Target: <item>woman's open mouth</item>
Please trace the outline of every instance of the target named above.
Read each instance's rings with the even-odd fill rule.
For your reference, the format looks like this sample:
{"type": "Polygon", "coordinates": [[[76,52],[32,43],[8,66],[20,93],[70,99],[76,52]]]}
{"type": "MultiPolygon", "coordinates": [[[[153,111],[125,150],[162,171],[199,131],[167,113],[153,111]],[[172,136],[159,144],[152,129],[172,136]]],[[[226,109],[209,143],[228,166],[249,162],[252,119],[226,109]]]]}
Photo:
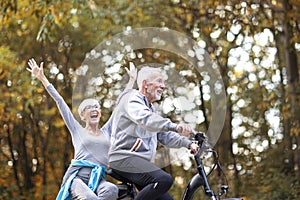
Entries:
{"type": "Polygon", "coordinates": [[[97,112],[91,112],[90,118],[91,117],[93,119],[98,117],[99,115],[99,113],[97,112]]]}

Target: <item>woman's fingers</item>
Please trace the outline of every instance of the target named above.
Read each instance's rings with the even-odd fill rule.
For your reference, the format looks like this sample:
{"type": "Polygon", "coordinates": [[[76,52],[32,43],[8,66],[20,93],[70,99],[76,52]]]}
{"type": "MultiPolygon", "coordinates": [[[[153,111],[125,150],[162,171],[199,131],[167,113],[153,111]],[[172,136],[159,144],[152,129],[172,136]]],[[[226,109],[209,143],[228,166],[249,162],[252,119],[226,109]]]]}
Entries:
{"type": "Polygon", "coordinates": [[[134,65],[134,64],[130,62],[129,66],[129,70],[126,66],[125,69],[127,72],[127,74],[131,77],[129,78],[136,79],[137,74],[137,70],[134,65]]]}
{"type": "Polygon", "coordinates": [[[31,69],[36,65],[36,63],[34,59],[32,58],[33,59],[29,59],[28,64],[31,69]]]}
{"type": "Polygon", "coordinates": [[[43,70],[44,62],[41,62],[40,67],[41,70],[43,70]]]}
{"type": "Polygon", "coordinates": [[[30,60],[26,63],[28,63],[28,67],[26,69],[31,72],[32,72],[32,67],[33,67],[31,59],[28,59],[30,60]]]}
{"type": "Polygon", "coordinates": [[[130,68],[129,70],[126,66],[125,69],[127,72],[127,74],[131,77],[129,78],[136,79],[136,69],[131,67],[130,68]]]}
{"type": "Polygon", "coordinates": [[[129,71],[129,70],[126,66],[125,69],[128,74],[130,74],[129,71]]]}
{"type": "Polygon", "coordinates": [[[27,67],[26,69],[27,71],[32,72],[31,68],[27,67]]]}
{"type": "Polygon", "coordinates": [[[34,67],[38,68],[43,69],[44,63],[45,62],[41,62],[40,67],[37,65],[36,61],[32,58],[33,59],[29,59],[28,64],[29,65],[28,69],[32,70],[34,67]]]}

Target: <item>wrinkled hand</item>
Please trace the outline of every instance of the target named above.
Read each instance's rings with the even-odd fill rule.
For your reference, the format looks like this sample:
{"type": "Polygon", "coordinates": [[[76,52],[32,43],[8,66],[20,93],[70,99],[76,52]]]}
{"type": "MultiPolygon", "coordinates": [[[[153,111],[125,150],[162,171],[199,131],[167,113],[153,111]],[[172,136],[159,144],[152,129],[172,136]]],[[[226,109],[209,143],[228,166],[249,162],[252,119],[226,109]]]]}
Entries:
{"type": "Polygon", "coordinates": [[[199,148],[198,144],[194,143],[192,143],[189,148],[190,148],[191,153],[195,154],[197,152],[199,148]]]}
{"type": "Polygon", "coordinates": [[[33,75],[40,80],[45,77],[43,69],[43,64],[45,63],[41,62],[40,67],[37,65],[36,61],[32,58],[33,59],[29,59],[28,63],[29,67],[26,68],[28,71],[32,73],[32,75],[33,75]]]}
{"type": "Polygon", "coordinates": [[[184,136],[188,137],[190,134],[191,132],[192,134],[193,130],[190,125],[186,124],[178,124],[176,128],[176,131],[182,135],[183,136],[184,136]]]}
{"type": "Polygon", "coordinates": [[[127,67],[125,69],[127,72],[131,80],[135,81],[137,77],[137,70],[134,65],[134,64],[131,63],[129,64],[130,68],[129,70],[127,67]]]}

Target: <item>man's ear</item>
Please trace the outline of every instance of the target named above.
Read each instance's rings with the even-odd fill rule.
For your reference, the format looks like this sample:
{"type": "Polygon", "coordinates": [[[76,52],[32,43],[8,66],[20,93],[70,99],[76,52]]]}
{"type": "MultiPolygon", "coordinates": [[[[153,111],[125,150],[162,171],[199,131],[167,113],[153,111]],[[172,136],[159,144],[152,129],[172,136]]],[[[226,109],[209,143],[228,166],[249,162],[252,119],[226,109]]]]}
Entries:
{"type": "Polygon", "coordinates": [[[145,80],[142,81],[142,86],[145,88],[147,88],[147,81],[145,80]]]}

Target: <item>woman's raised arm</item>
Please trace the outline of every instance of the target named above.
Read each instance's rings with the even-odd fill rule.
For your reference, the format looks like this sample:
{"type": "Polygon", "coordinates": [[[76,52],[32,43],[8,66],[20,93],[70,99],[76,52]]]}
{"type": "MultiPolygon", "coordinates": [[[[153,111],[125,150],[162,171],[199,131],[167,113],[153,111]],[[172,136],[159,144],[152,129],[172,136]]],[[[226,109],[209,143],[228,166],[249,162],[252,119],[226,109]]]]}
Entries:
{"type": "Polygon", "coordinates": [[[74,124],[78,123],[74,117],[73,114],[67,104],[64,100],[63,98],[57,91],[47,78],[44,73],[43,67],[43,63],[42,61],[39,67],[36,62],[33,58],[28,61],[29,68],[28,66],[27,70],[34,76],[41,81],[43,85],[51,97],[54,99],[61,114],[67,127],[68,127],[71,133],[72,134],[76,132],[74,124]]]}

